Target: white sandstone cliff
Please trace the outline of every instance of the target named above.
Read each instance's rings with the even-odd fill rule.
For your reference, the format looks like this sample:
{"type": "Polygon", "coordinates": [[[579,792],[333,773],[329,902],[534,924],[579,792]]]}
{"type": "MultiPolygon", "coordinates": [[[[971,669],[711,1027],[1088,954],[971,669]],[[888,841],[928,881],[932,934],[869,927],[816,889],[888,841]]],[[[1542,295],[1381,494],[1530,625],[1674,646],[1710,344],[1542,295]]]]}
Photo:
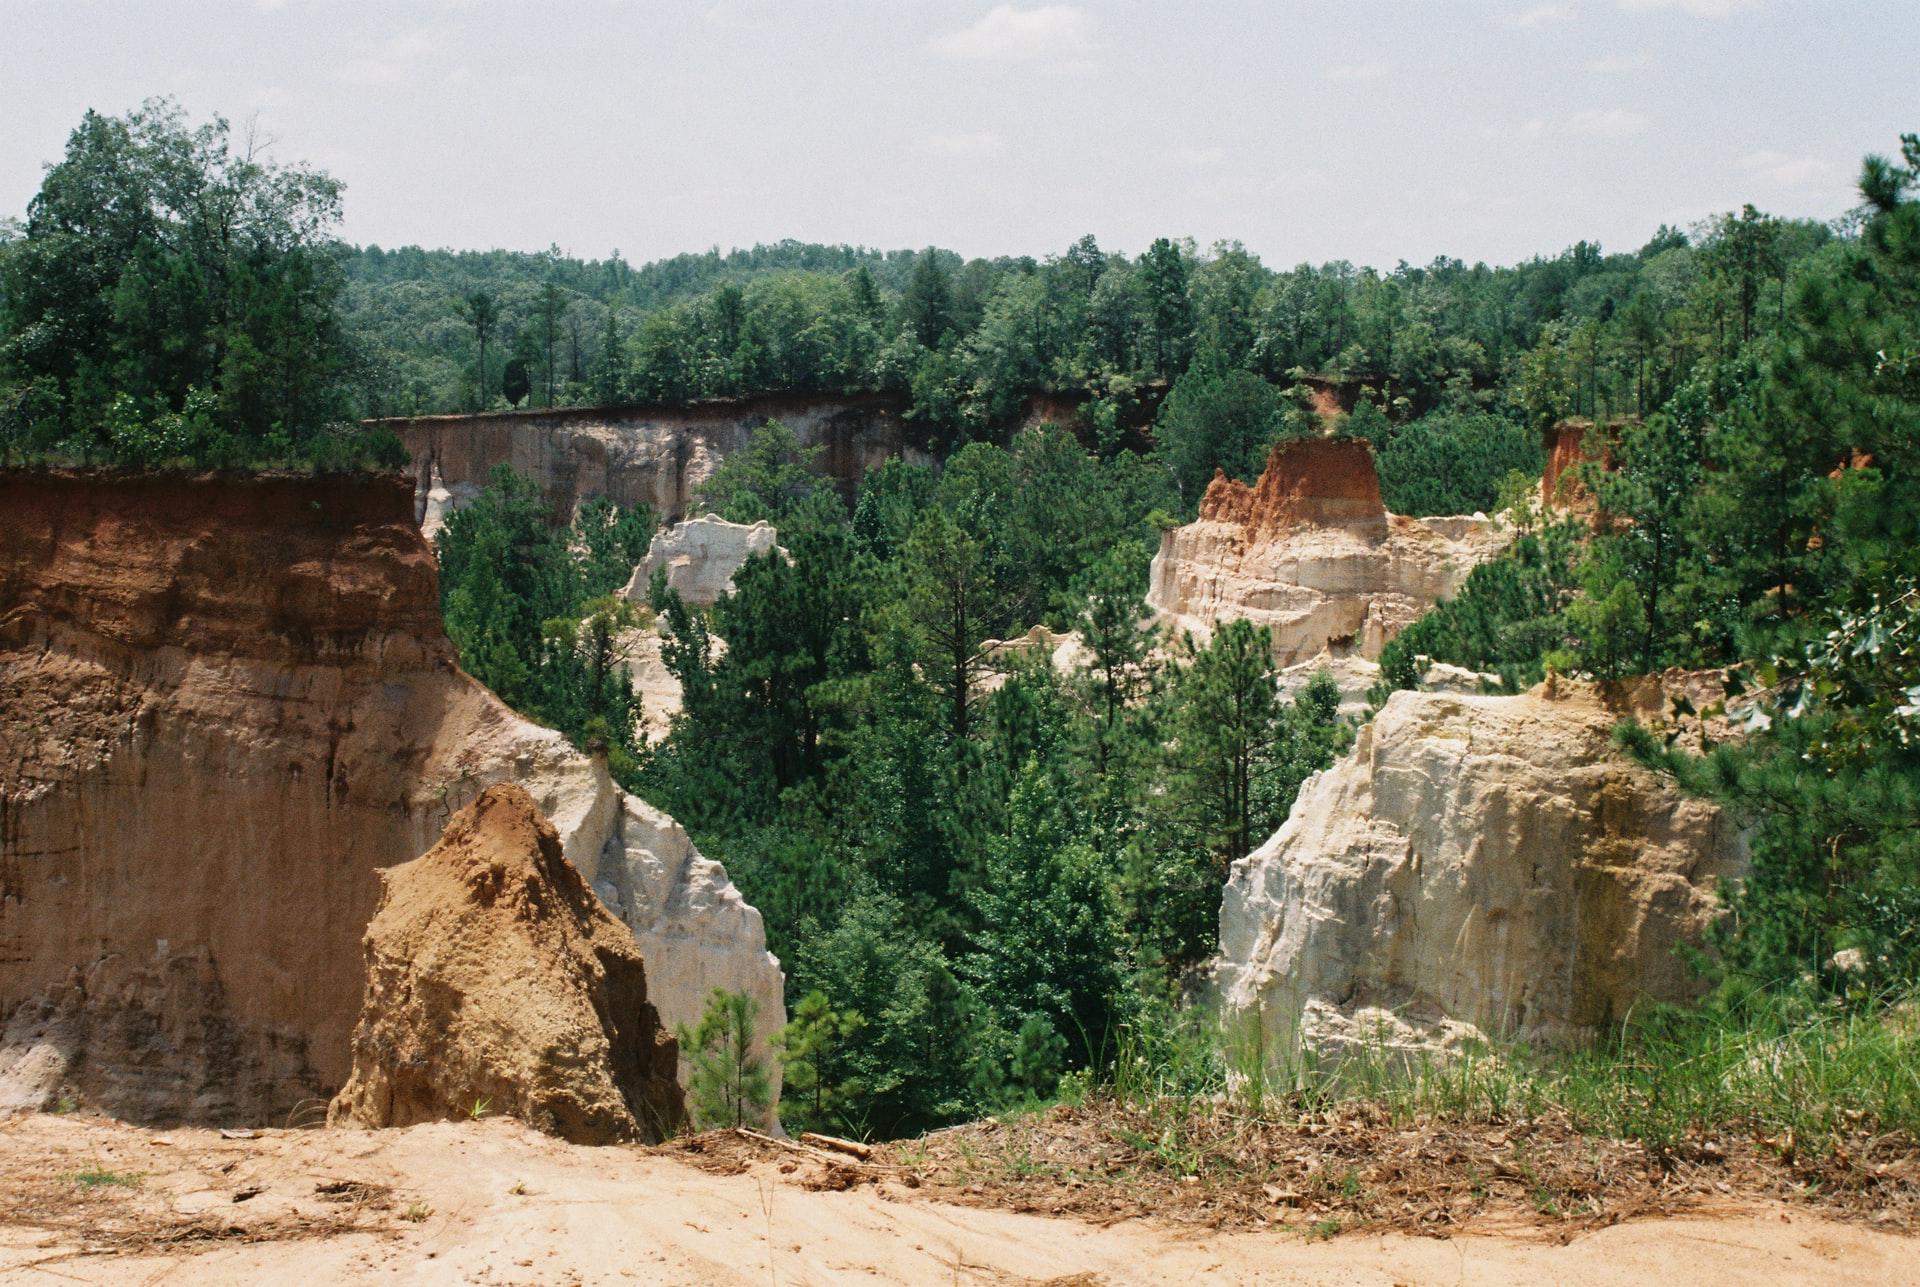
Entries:
{"type": "Polygon", "coordinates": [[[1590,686],[1561,682],[1554,697],[1543,687],[1516,697],[1402,691],[1393,696],[1344,759],[1307,781],[1280,832],[1232,869],[1223,904],[1215,980],[1228,1014],[1256,1013],[1271,1049],[1338,1050],[1357,1040],[1395,1047],[1445,1047],[1480,1034],[1543,1042],[1579,1041],[1620,1020],[1642,1000],[1688,1000],[1699,987],[1674,949],[1697,939],[1717,915],[1714,884],[1742,872],[1745,852],[1732,824],[1712,803],[1688,798],[1611,746],[1616,715],[1590,686]]]}
{"type": "Polygon", "coordinates": [[[1498,554],[1511,536],[1486,516],[1421,520],[1389,514],[1383,506],[1369,447],[1361,440],[1311,439],[1277,445],[1259,481],[1252,488],[1218,474],[1205,492],[1196,522],[1166,531],[1152,565],[1148,601],[1175,635],[1187,630],[1204,642],[1216,620],[1245,619],[1272,630],[1275,663],[1285,668],[1325,654],[1376,658],[1388,640],[1442,598],[1455,593],[1473,566],[1498,554]]]}
{"type": "Polygon", "coordinates": [[[777,550],[783,559],[788,555],[778,545],[778,531],[764,521],[739,525],[710,514],[680,522],[657,533],[621,595],[632,602],[645,602],[655,571],[665,570],[668,585],[689,605],[709,606],[733,591],[732,576],[749,557],[777,550]]]}

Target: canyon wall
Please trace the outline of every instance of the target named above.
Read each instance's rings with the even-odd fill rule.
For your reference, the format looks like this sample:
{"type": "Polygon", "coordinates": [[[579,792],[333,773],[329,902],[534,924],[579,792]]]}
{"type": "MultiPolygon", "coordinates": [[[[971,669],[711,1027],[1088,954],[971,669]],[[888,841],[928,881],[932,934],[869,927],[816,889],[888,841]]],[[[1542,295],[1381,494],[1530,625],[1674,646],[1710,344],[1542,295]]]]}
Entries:
{"type": "MultiPolygon", "coordinates": [[[[391,418],[364,422],[395,431],[409,450],[417,487],[416,520],[432,534],[447,513],[478,493],[495,467],[503,463],[532,478],[563,520],[584,500],[603,496],[624,505],[649,504],[668,522],[690,515],[699,489],[725,456],[747,444],[753,430],[776,420],[792,430],[802,446],[821,448],[815,467],[851,499],[864,473],[895,457],[932,463],[930,434],[906,418],[907,397],[899,392],[787,392],[673,404],[630,404],[391,418]]],[[[1027,396],[1017,423],[1023,428],[1053,422],[1091,443],[1085,392],[1033,392],[1027,396]]],[[[1163,389],[1142,389],[1140,398],[1149,416],[1163,389]]]]}
{"type": "Polygon", "coordinates": [[[1611,727],[1644,693],[1614,698],[1589,685],[1563,681],[1512,697],[1398,691],[1359,736],[1349,755],[1305,783],[1286,823],[1265,845],[1233,866],[1221,911],[1221,951],[1214,974],[1228,1012],[1254,1015],[1276,1053],[1297,1041],[1325,1053],[1376,1042],[1395,1049],[1446,1048],[1483,1035],[1551,1043],[1582,1041],[1624,1018],[1637,1003],[1692,999],[1701,987],[1674,949],[1697,941],[1718,914],[1714,885],[1744,871],[1745,852],[1734,825],[1713,803],[1687,797],[1611,745],[1611,727]]]}
{"type": "Polygon", "coordinates": [[[667,520],[688,515],[698,489],[726,455],[746,445],[752,430],[775,420],[788,426],[804,446],[822,448],[817,468],[849,490],[867,470],[892,457],[928,458],[903,416],[904,398],[891,394],[826,395],[790,393],[672,405],[643,405],[510,411],[369,421],[394,430],[410,450],[418,495],[416,521],[427,521],[429,499],[437,489],[454,505],[484,486],[494,468],[504,463],[533,479],[558,515],[567,519],[581,501],[601,495],[623,505],[649,504],[667,520]]]}
{"type": "Polygon", "coordinates": [[[361,939],[380,897],[377,872],[427,851],[453,814],[495,781],[519,782],[553,820],[568,858],[630,922],[647,958],[679,936],[724,943],[652,998],[668,1025],[696,1017],[708,986],[743,987],[763,998],[763,1039],[781,1022],[779,965],[766,953],[758,916],[672,822],[625,798],[599,763],[517,715],[459,669],[439,623],[435,561],[415,522],[412,485],[404,479],[360,477],[200,477],[7,471],[0,481],[0,774],[0,1104],[35,1106],[62,1092],[131,1118],[276,1123],[306,1100],[327,1098],[344,1083],[363,982],[361,939]],[[630,869],[652,863],[667,880],[635,883],[630,869]]]}
{"type": "Polygon", "coordinates": [[[1278,444],[1253,487],[1217,473],[1204,495],[1196,522],[1164,532],[1151,569],[1148,602],[1171,629],[1207,639],[1216,620],[1247,619],[1272,631],[1275,662],[1284,668],[1322,656],[1376,658],[1389,638],[1457,589],[1473,566],[1500,553],[1511,535],[1485,516],[1420,520],[1389,514],[1382,500],[1370,448],[1359,439],[1310,439],[1278,444]]]}
{"type": "Polygon", "coordinates": [[[1540,494],[1543,508],[1593,513],[1596,502],[1578,473],[1582,465],[1597,464],[1603,472],[1614,468],[1614,452],[1623,431],[1637,421],[1630,419],[1615,419],[1597,427],[1591,419],[1569,418],[1555,423],[1543,432],[1542,443],[1546,457],[1540,494]]]}

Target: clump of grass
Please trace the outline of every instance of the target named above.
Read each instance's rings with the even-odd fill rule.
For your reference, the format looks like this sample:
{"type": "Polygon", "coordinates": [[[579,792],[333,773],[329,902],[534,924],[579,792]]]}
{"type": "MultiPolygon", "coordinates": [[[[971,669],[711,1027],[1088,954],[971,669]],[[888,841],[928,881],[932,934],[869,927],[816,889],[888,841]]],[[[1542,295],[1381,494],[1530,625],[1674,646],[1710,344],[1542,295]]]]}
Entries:
{"type": "Polygon", "coordinates": [[[135,1172],[117,1172],[106,1169],[97,1162],[69,1176],[71,1181],[88,1190],[103,1187],[137,1187],[143,1183],[144,1174],[135,1172]]]}
{"type": "Polygon", "coordinates": [[[416,1202],[408,1205],[399,1215],[399,1219],[412,1223],[421,1223],[427,1220],[432,1214],[432,1208],[424,1203],[416,1202]]]}

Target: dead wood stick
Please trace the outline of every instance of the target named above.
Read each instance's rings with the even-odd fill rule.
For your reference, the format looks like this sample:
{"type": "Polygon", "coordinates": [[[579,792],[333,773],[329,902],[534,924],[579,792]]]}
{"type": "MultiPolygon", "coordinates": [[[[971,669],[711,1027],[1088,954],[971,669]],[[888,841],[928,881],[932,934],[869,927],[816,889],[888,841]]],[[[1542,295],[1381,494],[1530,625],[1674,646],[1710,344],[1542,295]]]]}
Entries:
{"type": "Polygon", "coordinates": [[[803,1132],[800,1137],[803,1143],[849,1155],[864,1161],[871,1157],[873,1150],[872,1146],[859,1142],[812,1132],[803,1132]]]}

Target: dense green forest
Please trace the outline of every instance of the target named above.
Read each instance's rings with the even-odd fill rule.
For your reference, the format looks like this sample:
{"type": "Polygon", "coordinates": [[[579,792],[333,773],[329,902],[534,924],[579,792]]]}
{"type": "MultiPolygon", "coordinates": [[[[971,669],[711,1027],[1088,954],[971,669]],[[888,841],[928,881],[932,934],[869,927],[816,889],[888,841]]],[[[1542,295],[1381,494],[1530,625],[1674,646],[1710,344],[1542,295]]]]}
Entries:
{"type": "Polygon", "coordinates": [[[339,185],[233,153],[224,122],[194,128],[160,103],[122,120],[88,115],[21,222],[0,233],[0,452],[9,460],[114,460],[152,465],[392,462],[393,440],[353,429],[356,415],[628,399],[679,399],[769,390],[894,389],[941,448],[938,468],[895,462],[866,476],[851,506],[809,471],[806,451],[776,424],[721,465],[701,501],[723,517],[773,520],[792,559],[755,558],[711,611],[694,611],[660,584],[643,608],[611,597],[648,543],[656,517],[600,504],[549,516],[530,483],[504,472],[440,537],[444,615],[465,667],[518,708],[607,753],[618,779],[679,817],[759,908],[790,979],[792,1116],[840,1130],[893,1133],[998,1108],[1182,1050],[1181,988],[1212,947],[1223,873],[1283,821],[1298,785],[1350,737],[1328,681],[1283,700],[1261,632],[1230,622],[1205,646],[1153,639],[1141,593],[1159,527],[1189,515],[1216,467],[1249,479],[1277,440],[1331,430],[1371,442],[1389,505],[1406,514],[1502,510],[1521,531],[1511,550],[1387,646],[1376,701],[1416,682],[1419,655],[1498,673],[1507,684],[1716,665],[1754,702],[1748,739],[1687,757],[1629,727],[1622,743],[1750,824],[1754,864],[1707,960],[1723,999],[1756,988],[1866,1006],[1920,983],[1920,517],[1901,499],[1920,481],[1920,138],[1864,165],[1859,209],[1829,224],[1774,219],[1748,207],[1614,254],[1587,243],[1517,266],[1267,267],[1241,247],[1158,240],[1131,259],[1084,239],[1054,257],[992,259],[789,244],[654,263],[344,247],[333,240],[339,185]],[[644,745],[619,652],[643,613],[659,626],[686,702],[664,743],[644,745]],[[1600,519],[1534,509],[1542,429],[1570,415],[1595,421],[1593,462],[1581,469],[1600,519]],[[1021,394],[1037,387],[1089,393],[1090,443],[1053,427],[1010,430],[1021,394]],[[986,650],[1038,622],[1079,631],[1087,658],[1069,674],[986,650]],[[1305,376],[1340,378],[1358,400],[1332,427],[1308,403],[1305,376]],[[1136,433],[1146,391],[1158,407],[1148,434],[1136,433]]]}
{"type": "MultiPolygon", "coordinates": [[[[326,175],[236,154],[225,122],[191,127],[171,105],[159,101],[121,120],[88,114],[21,222],[0,229],[0,444],[13,453],[207,454],[216,431],[281,450],[356,417],[526,405],[684,399],[772,390],[895,390],[937,443],[1000,440],[1024,393],[1037,388],[1085,390],[1107,442],[1139,418],[1141,393],[1199,370],[1212,377],[1189,391],[1175,431],[1225,436],[1207,420],[1231,420],[1234,440],[1188,452],[1244,473],[1274,424],[1300,412],[1296,376],[1306,372],[1359,382],[1379,415],[1367,432],[1384,451],[1431,412],[1453,419],[1410,436],[1410,461],[1385,476],[1416,476],[1460,418],[1491,414],[1527,433],[1566,415],[1642,415],[1663,404],[1701,366],[1713,369],[1782,325],[1798,283],[1831,267],[1853,225],[1772,219],[1748,206],[1685,231],[1663,228],[1638,250],[1608,253],[1590,242],[1507,268],[1443,259],[1381,271],[1341,262],[1274,270],[1235,242],[1205,248],[1164,237],[1130,259],[1085,237],[1055,256],[965,260],[939,249],[888,252],[790,242],[631,267],[618,257],[587,262],[559,254],[355,248],[334,241],[341,187],[326,175]]],[[[1457,494],[1409,497],[1418,507],[1460,508],[1457,494]]],[[[1180,468],[1181,491],[1191,500],[1198,465],[1180,468]]]]}

